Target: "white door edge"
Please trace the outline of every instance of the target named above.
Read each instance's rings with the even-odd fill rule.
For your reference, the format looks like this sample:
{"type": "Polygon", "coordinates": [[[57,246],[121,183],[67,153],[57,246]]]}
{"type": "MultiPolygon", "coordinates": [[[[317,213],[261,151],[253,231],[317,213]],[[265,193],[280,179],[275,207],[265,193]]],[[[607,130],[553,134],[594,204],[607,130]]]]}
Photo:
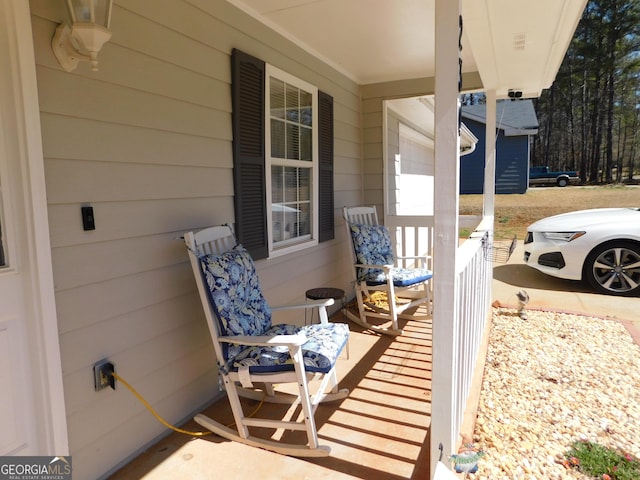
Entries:
{"type": "Polygon", "coordinates": [[[25,216],[27,239],[20,247],[25,249],[30,260],[24,267],[28,280],[25,293],[30,308],[27,328],[29,347],[29,361],[31,368],[31,389],[35,406],[34,419],[37,425],[38,445],[38,455],[68,455],[69,451],[63,383],[53,279],[40,122],[34,52],[29,3],[23,0],[1,0],[0,5],[0,30],[5,30],[6,40],[0,40],[0,69],[4,78],[0,85],[0,101],[14,107],[4,109],[2,123],[5,142],[16,142],[10,147],[18,154],[22,172],[22,184],[24,207],[12,214],[25,216]]]}

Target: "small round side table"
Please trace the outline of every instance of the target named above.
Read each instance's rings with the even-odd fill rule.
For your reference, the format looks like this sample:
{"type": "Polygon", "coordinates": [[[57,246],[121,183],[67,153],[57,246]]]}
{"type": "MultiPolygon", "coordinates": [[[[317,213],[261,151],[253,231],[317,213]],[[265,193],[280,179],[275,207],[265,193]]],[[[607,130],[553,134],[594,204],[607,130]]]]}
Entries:
{"type": "MultiPolygon", "coordinates": [[[[313,288],[306,291],[305,295],[307,300],[322,300],[331,298],[337,301],[341,301],[342,305],[341,308],[344,309],[346,297],[345,296],[345,291],[341,289],[332,287],[320,287],[318,288],[313,288]]],[[[313,311],[311,311],[310,323],[313,324],[314,319],[313,316],[313,311]]],[[[305,310],[305,326],[307,323],[307,313],[305,310]]]]}

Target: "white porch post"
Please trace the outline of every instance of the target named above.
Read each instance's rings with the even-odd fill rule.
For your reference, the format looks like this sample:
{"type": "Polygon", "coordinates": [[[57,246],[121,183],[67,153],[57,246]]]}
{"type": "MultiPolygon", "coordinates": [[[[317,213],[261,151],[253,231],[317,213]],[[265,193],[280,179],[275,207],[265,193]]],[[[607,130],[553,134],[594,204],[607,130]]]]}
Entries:
{"type": "Polygon", "coordinates": [[[484,203],[483,212],[484,216],[493,218],[495,213],[496,153],[496,94],[495,90],[490,90],[485,92],[486,98],[486,111],[485,166],[484,189],[484,203]]]}
{"type": "Polygon", "coordinates": [[[461,1],[435,0],[435,175],[434,226],[435,239],[434,252],[434,294],[431,441],[431,478],[440,454],[438,446],[443,445],[443,459],[452,453],[457,439],[453,437],[455,379],[454,374],[457,362],[456,330],[458,281],[455,267],[458,241],[459,181],[458,81],[459,77],[459,16],[461,12],[461,1]]]}

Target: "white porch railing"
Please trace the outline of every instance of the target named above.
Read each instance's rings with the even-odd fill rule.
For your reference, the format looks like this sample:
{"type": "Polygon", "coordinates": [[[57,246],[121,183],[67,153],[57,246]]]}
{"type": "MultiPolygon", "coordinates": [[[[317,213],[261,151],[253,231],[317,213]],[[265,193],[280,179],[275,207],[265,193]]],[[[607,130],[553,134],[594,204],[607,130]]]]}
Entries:
{"type": "Polygon", "coordinates": [[[489,313],[492,275],[493,277],[492,263],[493,259],[490,232],[478,225],[475,232],[459,246],[456,261],[456,274],[458,281],[457,307],[458,317],[454,319],[455,337],[454,344],[457,349],[454,355],[455,362],[454,367],[454,396],[451,400],[453,408],[454,421],[452,425],[451,438],[458,438],[462,424],[480,348],[489,313]]]}
{"type": "MultiPolygon", "coordinates": [[[[448,403],[453,407],[453,417],[450,427],[449,438],[458,438],[462,424],[480,347],[489,312],[492,275],[492,253],[490,231],[484,226],[492,224],[492,218],[468,217],[460,217],[459,225],[473,231],[472,235],[459,244],[455,264],[457,283],[457,308],[453,309],[455,318],[451,319],[454,336],[454,364],[452,373],[453,393],[448,403]]],[[[391,233],[399,256],[432,255],[434,242],[434,222],[432,216],[396,216],[386,215],[385,222],[391,233]]],[[[448,394],[446,392],[434,391],[432,396],[448,394]]],[[[446,432],[432,432],[433,439],[446,432]]],[[[438,274],[434,271],[434,282],[437,282],[438,274]]],[[[432,259],[428,265],[432,269],[432,259]]]]}

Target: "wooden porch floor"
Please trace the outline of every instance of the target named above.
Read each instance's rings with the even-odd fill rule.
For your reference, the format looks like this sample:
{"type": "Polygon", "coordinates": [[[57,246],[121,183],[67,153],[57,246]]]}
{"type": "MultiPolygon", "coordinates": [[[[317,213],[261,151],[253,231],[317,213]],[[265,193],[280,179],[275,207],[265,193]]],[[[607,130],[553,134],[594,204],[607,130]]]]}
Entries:
{"type": "MultiPolygon", "coordinates": [[[[395,338],[369,333],[350,322],[349,359],[344,353],[338,363],[339,385],[350,389],[350,394],[344,401],[319,405],[316,417],[320,443],[332,447],[331,456],[318,459],[304,459],[288,457],[247,446],[212,435],[196,438],[174,432],[108,478],[112,480],[153,479],[191,480],[220,478],[229,479],[262,478],[267,479],[368,479],[392,480],[429,478],[429,436],[431,417],[432,328],[430,320],[401,321],[404,331],[403,335],[395,338]]],[[[233,422],[226,397],[207,408],[203,413],[226,424],[233,422]]],[[[261,414],[283,415],[282,407],[264,404],[261,408],[261,414]]],[[[199,431],[203,428],[192,421],[182,427],[188,430],[199,431]]],[[[302,432],[285,432],[283,437],[292,442],[302,432]]],[[[331,321],[343,321],[341,314],[336,314],[331,321]]]]}

